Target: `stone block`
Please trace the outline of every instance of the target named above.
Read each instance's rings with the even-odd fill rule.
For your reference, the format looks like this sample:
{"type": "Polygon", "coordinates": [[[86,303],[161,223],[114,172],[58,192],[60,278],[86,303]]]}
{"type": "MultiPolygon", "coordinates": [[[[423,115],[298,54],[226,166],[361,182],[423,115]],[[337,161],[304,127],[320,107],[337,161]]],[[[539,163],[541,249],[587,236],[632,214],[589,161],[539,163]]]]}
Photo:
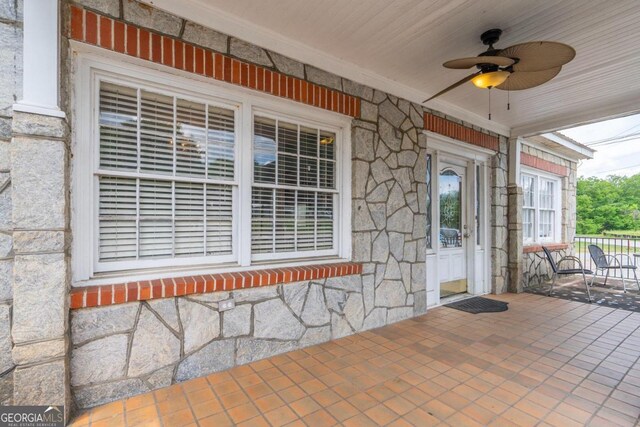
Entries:
{"type": "Polygon", "coordinates": [[[369,203],[368,206],[371,217],[377,230],[385,230],[387,221],[386,208],[384,203],[369,203]]]}
{"type": "Polygon", "coordinates": [[[125,304],[102,307],[73,310],[71,313],[71,339],[73,344],[80,344],[88,340],[99,338],[109,335],[132,331],[139,307],[139,303],[129,303],[125,304]]]}
{"type": "Polygon", "coordinates": [[[182,27],[183,20],[177,16],[171,14],[143,3],[133,0],[122,0],[124,19],[137,25],[151,29],[167,35],[178,36],[182,27]]]}
{"type": "Polygon", "coordinates": [[[342,80],[342,86],[345,93],[361,98],[368,101],[371,101],[373,97],[373,89],[369,87],[344,78],[342,80]]]}
{"type": "Polygon", "coordinates": [[[387,321],[387,309],[378,307],[373,309],[369,315],[364,320],[362,329],[367,330],[381,327],[386,325],[387,321]]]}
{"type": "Polygon", "coordinates": [[[13,371],[9,371],[2,376],[0,374],[0,406],[8,406],[13,405],[14,385],[14,381],[13,377],[14,373],[13,371]]]}
{"type": "Polygon", "coordinates": [[[309,65],[305,65],[307,79],[311,82],[334,89],[338,90],[342,90],[342,85],[341,78],[334,74],[328,72],[309,65]]]}
{"type": "Polygon", "coordinates": [[[399,151],[401,148],[401,135],[399,130],[395,128],[386,120],[380,117],[378,121],[379,127],[379,131],[381,139],[383,140],[387,147],[393,151],[399,151]]]}
{"type": "Polygon", "coordinates": [[[420,262],[416,263],[411,266],[411,291],[414,292],[422,291],[426,289],[426,264],[424,260],[420,262]]]}
{"type": "Polygon", "coordinates": [[[68,128],[66,120],[58,117],[48,116],[37,114],[19,112],[15,112],[13,116],[12,129],[13,134],[27,137],[32,136],[36,136],[48,138],[64,138],[67,136],[68,128]]]}
{"type": "Polygon", "coordinates": [[[309,288],[303,310],[302,311],[301,318],[305,325],[310,326],[319,326],[328,324],[330,320],[330,315],[325,300],[322,286],[318,284],[311,284],[309,288]]]}
{"type": "Polygon", "coordinates": [[[213,310],[209,307],[195,302],[191,302],[185,299],[179,299],[178,306],[179,304],[180,319],[183,327],[184,339],[184,352],[189,353],[201,347],[216,338],[220,335],[220,317],[218,312],[213,310]]]}
{"type": "Polygon", "coordinates": [[[233,309],[222,313],[223,321],[223,337],[235,337],[249,334],[251,327],[251,304],[245,304],[243,305],[238,305],[233,309]]]}
{"type": "Polygon", "coordinates": [[[384,278],[392,280],[402,280],[402,277],[399,264],[393,257],[390,257],[387,263],[387,267],[385,271],[384,278]]]}
{"type": "Polygon", "coordinates": [[[180,357],[180,341],[150,310],[143,306],[141,310],[138,322],[133,336],[128,371],[128,376],[133,377],[150,373],[160,368],[177,362],[180,357]]]}
{"type": "Polygon", "coordinates": [[[117,400],[126,397],[128,397],[148,391],[148,388],[142,380],[137,378],[133,378],[107,383],[87,386],[74,389],[74,400],[79,409],[83,409],[92,407],[117,400]]]}
{"type": "Polygon", "coordinates": [[[367,121],[376,122],[379,114],[378,111],[378,106],[372,103],[362,100],[361,103],[361,112],[360,119],[367,121]]]}
{"type": "Polygon", "coordinates": [[[4,301],[9,300],[13,298],[13,260],[9,259],[7,260],[0,260],[0,301],[4,301]]]}
{"type": "Polygon", "coordinates": [[[111,381],[120,379],[124,377],[127,358],[128,335],[123,334],[119,334],[92,341],[72,350],[70,363],[71,371],[71,385],[76,386],[87,385],[91,383],[97,383],[111,381]]]}
{"type": "Polygon", "coordinates": [[[289,307],[297,316],[301,315],[304,304],[309,286],[309,282],[297,282],[299,283],[287,284],[283,285],[282,289],[283,291],[283,297],[285,302],[289,307]]]}
{"type": "Polygon", "coordinates": [[[273,65],[265,50],[253,44],[232,37],[230,41],[230,54],[243,60],[256,64],[268,67],[273,67],[273,65]]]}
{"type": "Polygon", "coordinates": [[[276,69],[282,73],[296,77],[301,79],[305,79],[304,72],[304,65],[296,60],[290,58],[279,54],[275,52],[269,51],[269,55],[271,59],[274,64],[276,69]]]}
{"type": "MultiPolygon", "coordinates": [[[[10,157],[11,159],[10,150],[10,141],[4,141],[0,140],[0,171],[9,171],[11,166],[10,157]]],[[[0,138],[4,137],[9,138],[11,137],[10,130],[8,135],[3,135],[2,131],[0,131],[0,138]]],[[[4,181],[0,179],[0,187],[4,187],[4,181]]],[[[7,179],[11,178],[7,174],[7,179]]],[[[5,120],[11,120],[10,118],[5,120]]]]}
{"type": "Polygon", "coordinates": [[[13,367],[14,365],[12,357],[12,344],[10,326],[11,328],[10,307],[8,304],[0,305],[0,373],[4,373],[13,367]]]}
{"type": "Polygon", "coordinates": [[[15,252],[19,254],[23,254],[47,252],[64,252],[66,247],[65,240],[65,231],[59,231],[40,230],[36,231],[26,231],[16,230],[13,234],[15,252]]]}
{"type": "Polygon", "coordinates": [[[362,161],[356,160],[352,162],[352,198],[364,198],[366,194],[366,186],[369,175],[369,163],[362,161]]]}
{"type": "Polygon", "coordinates": [[[0,22],[0,72],[2,76],[2,80],[0,80],[0,114],[5,115],[12,115],[12,106],[17,100],[21,98],[22,90],[22,44],[23,36],[21,27],[10,23],[0,22]]]}
{"type": "Polygon", "coordinates": [[[8,258],[13,256],[13,237],[11,233],[0,232],[0,258],[8,258]]]}
{"type": "Polygon", "coordinates": [[[331,288],[341,289],[348,292],[362,292],[362,285],[361,276],[357,275],[351,275],[349,276],[338,277],[330,278],[326,279],[325,286],[331,288]]]}
{"type": "Polygon", "coordinates": [[[376,226],[372,218],[368,207],[365,201],[361,200],[353,200],[353,231],[363,231],[374,230],[376,226]]]}
{"type": "Polygon", "coordinates": [[[324,290],[328,309],[334,312],[343,313],[345,304],[346,302],[347,294],[345,291],[338,289],[327,288],[324,290]]]}
{"type": "Polygon", "coordinates": [[[352,257],[353,261],[358,262],[367,262],[371,261],[372,250],[371,243],[371,233],[367,232],[363,232],[359,233],[353,233],[353,252],[352,257]]]}
{"type": "Polygon", "coordinates": [[[11,174],[12,184],[13,223],[16,228],[33,230],[38,229],[62,229],[66,228],[67,188],[66,176],[68,172],[67,167],[65,143],[61,141],[39,140],[15,137],[12,144],[12,170],[11,174]]]}
{"type": "Polygon", "coordinates": [[[357,293],[351,293],[345,305],[344,310],[344,315],[346,319],[354,331],[358,331],[361,330],[364,319],[364,307],[363,298],[361,294],[357,293]]]}
{"type": "Polygon", "coordinates": [[[176,304],[176,298],[162,298],[164,299],[151,300],[147,302],[150,308],[166,323],[177,333],[181,330],[176,304]]]}
{"type": "Polygon", "coordinates": [[[12,335],[15,343],[21,343],[26,341],[55,339],[63,336],[67,327],[67,276],[67,263],[64,254],[47,254],[45,255],[20,255],[15,257],[14,272],[13,324],[12,335]]]}
{"type": "Polygon", "coordinates": [[[393,176],[387,164],[382,159],[378,158],[371,165],[371,173],[376,182],[381,183],[393,179],[393,176]]]}
{"type": "Polygon", "coordinates": [[[387,321],[389,324],[411,318],[413,315],[413,307],[400,307],[398,308],[392,308],[388,310],[387,317],[387,321]]]}
{"type": "Polygon", "coordinates": [[[61,339],[28,343],[14,346],[11,353],[15,364],[22,365],[31,364],[60,357],[65,356],[67,352],[68,342],[66,338],[61,338],[61,339]]]}
{"type": "Polygon", "coordinates": [[[232,296],[236,301],[236,303],[261,301],[269,299],[278,297],[278,287],[274,286],[267,286],[263,287],[249,289],[237,290],[233,291],[232,296]]]}
{"type": "Polygon", "coordinates": [[[387,224],[387,229],[390,231],[396,231],[402,233],[411,233],[413,230],[413,221],[414,215],[410,208],[405,206],[396,212],[388,219],[387,224]]]}
{"type": "Polygon", "coordinates": [[[274,341],[251,338],[239,338],[237,343],[236,364],[244,364],[259,360],[296,349],[298,345],[296,341],[274,341]]]}
{"type": "Polygon", "coordinates": [[[156,371],[147,377],[146,382],[151,385],[151,389],[155,390],[156,389],[170,386],[173,382],[174,366],[167,366],[156,371]]]}
{"type": "Polygon", "coordinates": [[[387,234],[385,231],[381,231],[378,235],[373,241],[371,256],[372,261],[377,262],[381,262],[386,263],[388,259],[390,250],[389,245],[389,239],[387,234]]]}
{"type": "Polygon", "coordinates": [[[296,319],[281,299],[275,299],[260,303],[254,305],[254,337],[259,338],[290,340],[296,340],[300,338],[305,330],[304,326],[296,319]]]}
{"type": "Polygon", "coordinates": [[[184,41],[188,42],[223,53],[227,53],[228,41],[228,36],[209,28],[187,20],[182,37],[184,41]]]}
{"type": "Polygon", "coordinates": [[[49,363],[15,368],[14,374],[14,405],[65,405],[69,403],[69,395],[67,377],[67,372],[64,360],[57,360],[49,363]]]}
{"type": "Polygon", "coordinates": [[[335,313],[332,313],[331,317],[331,321],[332,339],[336,339],[353,334],[354,332],[349,324],[346,319],[342,316],[335,313]]]}
{"type": "Polygon", "coordinates": [[[416,316],[426,313],[427,309],[427,304],[426,291],[422,291],[414,293],[414,308],[413,315],[416,316]]]}
{"type": "Polygon", "coordinates": [[[305,347],[318,344],[329,341],[331,338],[331,326],[323,326],[321,327],[315,327],[307,329],[307,330],[298,343],[301,347],[305,347]]]}
{"type": "Polygon", "coordinates": [[[178,367],[176,375],[176,380],[181,381],[206,375],[215,372],[231,368],[235,362],[235,339],[229,339],[227,340],[218,340],[212,342],[182,361],[178,367]]]}
{"type": "Polygon", "coordinates": [[[362,292],[365,311],[366,314],[370,313],[374,307],[375,303],[375,294],[374,275],[367,275],[362,277],[362,292]]]}
{"type": "Polygon", "coordinates": [[[373,139],[374,141],[374,133],[369,130],[355,127],[353,131],[354,150],[355,158],[367,161],[373,161],[375,157],[373,139]]]}
{"type": "Polygon", "coordinates": [[[406,299],[406,292],[402,281],[394,280],[383,280],[376,289],[375,296],[375,300],[376,306],[385,307],[391,307],[404,306],[406,299]]]}
{"type": "Polygon", "coordinates": [[[389,100],[386,100],[379,105],[379,112],[380,116],[390,123],[393,127],[398,128],[402,125],[403,121],[406,119],[406,115],[399,109],[389,100]]]}
{"type": "Polygon", "coordinates": [[[92,9],[115,18],[120,18],[120,1],[89,0],[76,0],[76,2],[85,7],[89,9],[92,9]]]}
{"type": "Polygon", "coordinates": [[[366,200],[369,202],[388,202],[389,196],[389,190],[384,182],[378,185],[367,195],[366,200]]]}

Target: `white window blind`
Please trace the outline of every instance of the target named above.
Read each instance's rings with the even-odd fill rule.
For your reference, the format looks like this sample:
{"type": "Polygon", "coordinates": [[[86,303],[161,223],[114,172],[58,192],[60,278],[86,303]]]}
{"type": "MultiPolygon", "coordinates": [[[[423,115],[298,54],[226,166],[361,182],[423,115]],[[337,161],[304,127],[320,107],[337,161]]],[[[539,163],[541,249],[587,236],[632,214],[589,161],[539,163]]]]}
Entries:
{"type": "Polygon", "coordinates": [[[98,229],[99,237],[98,258],[100,262],[127,261],[192,257],[212,257],[233,254],[233,227],[235,127],[235,114],[233,110],[130,87],[101,82],[99,108],[99,168],[96,173],[98,181],[98,229]]]}
{"type": "Polygon", "coordinates": [[[338,193],[335,180],[336,162],[335,155],[336,133],[285,121],[256,115],[254,119],[253,160],[254,169],[252,195],[252,228],[251,249],[254,254],[306,252],[331,250],[335,249],[335,213],[338,193]]]}

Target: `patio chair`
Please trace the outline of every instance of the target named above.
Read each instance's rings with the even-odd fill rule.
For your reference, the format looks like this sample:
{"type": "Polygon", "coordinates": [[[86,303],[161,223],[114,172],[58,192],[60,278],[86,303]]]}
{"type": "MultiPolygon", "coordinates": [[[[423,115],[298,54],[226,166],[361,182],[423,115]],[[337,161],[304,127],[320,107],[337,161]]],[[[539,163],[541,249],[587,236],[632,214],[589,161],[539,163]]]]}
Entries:
{"type": "Polygon", "coordinates": [[[567,256],[563,257],[556,263],[549,249],[543,246],[542,248],[551,266],[553,272],[552,283],[548,295],[550,296],[558,276],[569,275],[582,274],[583,279],[589,302],[592,302],[589,286],[586,279],[586,274],[594,274],[591,270],[584,269],[580,259],[574,256],[567,256]],[[578,264],[579,268],[561,269],[559,267],[563,262],[571,260],[578,264]]]}
{"type": "Polygon", "coordinates": [[[632,270],[634,277],[639,290],[640,290],[640,284],[637,277],[636,271],[637,267],[631,262],[631,257],[626,254],[621,254],[611,255],[605,254],[603,250],[597,245],[591,244],[588,248],[590,255],[596,266],[591,282],[591,286],[593,285],[596,275],[599,270],[606,271],[604,285],[606,285],[610,270],[620,270],[623,284],[624,293],[627,293],[626,286],[625,275],[623,274],[623,270],[632,270]],[[627,259],[627,264],[623,264],[622,260],[625,256],[627,259]]]}

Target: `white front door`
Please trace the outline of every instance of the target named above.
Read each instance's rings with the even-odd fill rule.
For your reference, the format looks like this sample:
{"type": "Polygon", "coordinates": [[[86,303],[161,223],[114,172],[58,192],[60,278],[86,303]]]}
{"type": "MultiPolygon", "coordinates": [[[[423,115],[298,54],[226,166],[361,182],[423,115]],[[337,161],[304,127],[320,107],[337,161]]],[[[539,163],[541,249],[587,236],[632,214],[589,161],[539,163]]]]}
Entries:
{"type": "Polygon", "coordinates": [[[438,184],[439,221],[438,241],[439,247],[439,270],[440,298],[467,292],[467,249],[469,233],[467,221],[467,214],[468,210],[466,193],[467,185],[465,167],[444,161],[440,165],[438,184]]]}

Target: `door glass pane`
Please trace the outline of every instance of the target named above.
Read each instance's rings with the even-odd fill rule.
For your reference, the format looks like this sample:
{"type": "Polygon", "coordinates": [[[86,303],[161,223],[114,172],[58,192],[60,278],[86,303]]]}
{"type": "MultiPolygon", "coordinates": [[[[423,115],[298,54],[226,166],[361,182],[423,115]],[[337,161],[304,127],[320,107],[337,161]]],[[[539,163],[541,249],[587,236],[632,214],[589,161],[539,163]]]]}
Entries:
{"type": "Polygon", "coordinates": [[[427,249],[432,249],[432,236],[431,197],[431,178],[432,158],[431,154],[427,154],[426,182],[426,222],[427,226],[426,233],[426,245],[427,249]]]}
{"type": "Polygon", "coordinates": [[[440,246],[446,248],[462,247],[461,218],[461,178],[454,170],[447,169],[440,174],[439,186],[440,204],[440,246]]]}

